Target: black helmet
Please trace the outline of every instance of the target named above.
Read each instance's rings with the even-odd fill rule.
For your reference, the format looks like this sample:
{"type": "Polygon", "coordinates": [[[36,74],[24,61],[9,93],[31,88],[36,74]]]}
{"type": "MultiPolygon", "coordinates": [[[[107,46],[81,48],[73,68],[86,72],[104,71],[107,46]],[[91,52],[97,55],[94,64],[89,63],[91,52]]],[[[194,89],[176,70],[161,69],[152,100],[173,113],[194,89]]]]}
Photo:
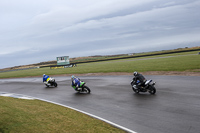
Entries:
{"type": "Polygon", "coordinates": [[[133,74],[135,76],[139,73],[135,71],[133,74]]]}

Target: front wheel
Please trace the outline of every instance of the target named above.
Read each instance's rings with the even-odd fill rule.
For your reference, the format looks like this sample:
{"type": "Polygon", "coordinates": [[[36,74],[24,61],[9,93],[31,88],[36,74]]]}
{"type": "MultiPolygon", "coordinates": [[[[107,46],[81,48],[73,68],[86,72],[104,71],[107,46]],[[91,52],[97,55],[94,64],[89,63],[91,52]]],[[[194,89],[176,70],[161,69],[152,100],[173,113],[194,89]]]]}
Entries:
{"type": "Polygon", "coordinates": [[[136,85],[132,84],[132,88],[134,92],[138,94],[140,92],[138,88],[137,89],[136,85]]]}
{"type": "Polygon", "coordinates": [[[45,84],[47,88],[48,86],[49,88],[49,85],[45,84]]]}
{"type": "Polygon", "coordinates": [[[153,86],[149,86],[149,93],[151,94],[155,94],[156,92],[156,88],[153,86]]]}
{"type": "Polygon", "coordinates": [[[84,92],[89,94],[91,92],[89,88],[90,87],[84,86],[83,89],[84,92]]]}
{"type": "Polygon", "coordinates": [[[139,94],[140,90],[139,92],[139,89],[136,89],[132,88],[135,93],[138,94],[139,94]]]}
{"type": "Polygon", "coordinates": [[[54,86],[55,87],[57,87],[57,83],[55,81],[54,86]]]}

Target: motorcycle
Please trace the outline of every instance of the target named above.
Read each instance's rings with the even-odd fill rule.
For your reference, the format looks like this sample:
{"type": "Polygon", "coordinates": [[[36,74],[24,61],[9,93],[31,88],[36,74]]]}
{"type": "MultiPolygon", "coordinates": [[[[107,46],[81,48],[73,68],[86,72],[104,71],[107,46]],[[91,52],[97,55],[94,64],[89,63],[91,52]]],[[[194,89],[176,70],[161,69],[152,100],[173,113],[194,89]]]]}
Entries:
{"type": "Polygon", "coordinates": [[[81,89],[76,90],[76,88],[77,87],[73,87],[75,90],[76,91],[78,91],[80,93],[85,93],[89,94],[91,91],[89,87],[85,85],[86,83],[82,81],[80,81],[80,87],[79,88],[81,89]]]}
{"type": "Polygon", "coordinates": [[[48,87],[52,86],[57,87],[57,83],[56,83],[55,79],[50,77],[49,81],[47,82],[49,83],[45,82],[44,82],[47,87],[48,87]]]}
{"type": "Polygon", "coordinates": [[[153,82],[153,84],[151,79],[149,80],[147,80],[144,84],[143,86],[139,86],[137,89],[136,84],[136,82],[132,80],[131,83],[132,88],[134,92],[138,94],[140,92],[149,92],[151,94],[155,94],[156,92],[156,88],[153,86],[157,83],[155,82],[153,82]]]}

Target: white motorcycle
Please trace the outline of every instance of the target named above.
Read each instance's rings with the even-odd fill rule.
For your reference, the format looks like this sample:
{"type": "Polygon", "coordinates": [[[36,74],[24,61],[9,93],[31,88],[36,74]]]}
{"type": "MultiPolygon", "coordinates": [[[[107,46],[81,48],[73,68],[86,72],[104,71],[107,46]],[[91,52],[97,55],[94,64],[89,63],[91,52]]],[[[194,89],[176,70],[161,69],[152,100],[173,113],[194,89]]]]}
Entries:
{"type": "Polygon", "coordinates": [[[52,86],[57,87],[57,83],[56,83],[55,79],[50,77],[49,81],[47,82],[49,83],[45,82],[43,83],[48,87],[52,86]]]}

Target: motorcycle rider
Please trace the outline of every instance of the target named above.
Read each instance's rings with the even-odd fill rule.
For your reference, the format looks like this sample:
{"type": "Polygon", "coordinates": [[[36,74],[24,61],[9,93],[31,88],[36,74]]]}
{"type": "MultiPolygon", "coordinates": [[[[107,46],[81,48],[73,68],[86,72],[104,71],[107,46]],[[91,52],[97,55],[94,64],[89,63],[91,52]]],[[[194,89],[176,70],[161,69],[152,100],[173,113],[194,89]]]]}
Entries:
{"type": "Polygon", "coordinates": [[[47,75],[43,74],[43,82],[46,84],[48,84],[50,77],[47,75]]]}
{"type": "Polygon", "coordinates": [[[76,77],[73,75],[71,77],[72,85],[71,86],[77,91],[78,91],[82,88],[78,88],[80,87],[80,79],[76,77]]]}
{"type": "Polygon", "coordinates": [[[144,85],[146,81],[145,77],[141,74],[135,71],[133,74],[134,75],[133,79],[133,83],[134,81],[136,83],[136,87],[135,85],[133,86],[136,90],[140,88],[138,87],[140,87],[144,85]]]}

